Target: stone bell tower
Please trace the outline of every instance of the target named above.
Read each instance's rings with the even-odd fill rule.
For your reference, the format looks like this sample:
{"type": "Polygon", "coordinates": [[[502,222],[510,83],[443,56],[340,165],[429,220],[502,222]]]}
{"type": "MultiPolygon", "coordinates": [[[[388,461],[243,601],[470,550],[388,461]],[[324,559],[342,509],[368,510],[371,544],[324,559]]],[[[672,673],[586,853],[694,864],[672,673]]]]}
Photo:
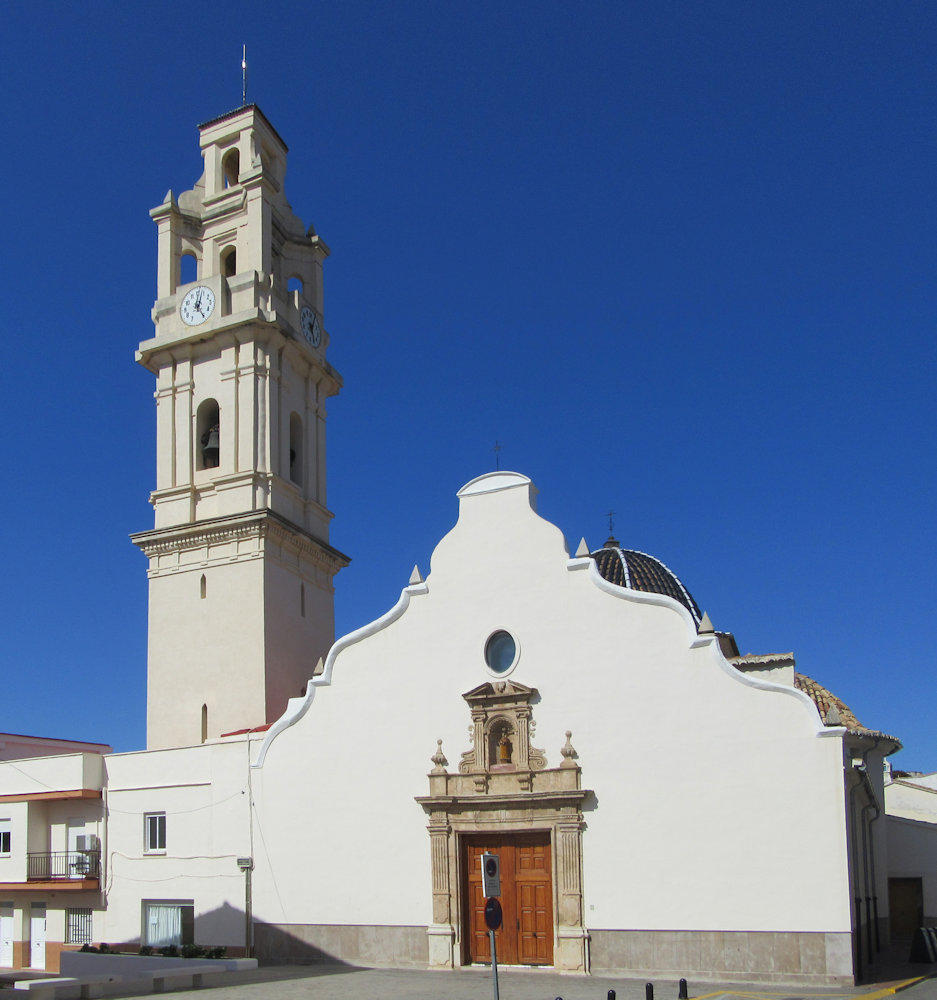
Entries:
{"type": "Polygon", "coordinates": [[[136,359],[156,376],[157,462],[154,529],[132,536],[149,560],[148,749],[190,745],[228,732],[272,722],[301,691],[333,641],[333,577],[349,560],[328,544],[325,444],[326,399],[340,391],[341,378],[325,359],[329,339],[323,324],[322,269],[328,246],[294,215],[284,193],[287,147],[257,106],[250,104],[199,126],[204,172],[192,190],[167,197],[151,214],[158,228],[157,299],[153,308],[154,336],[140,344],[136,359]]]}

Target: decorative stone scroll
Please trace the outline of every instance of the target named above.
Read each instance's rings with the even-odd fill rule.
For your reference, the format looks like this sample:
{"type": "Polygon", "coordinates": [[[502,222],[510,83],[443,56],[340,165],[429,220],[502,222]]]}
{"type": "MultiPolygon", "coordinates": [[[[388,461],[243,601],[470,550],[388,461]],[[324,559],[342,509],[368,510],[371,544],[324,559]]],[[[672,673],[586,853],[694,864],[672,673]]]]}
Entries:
{"type": "Polygon", "coordinates": [[[458,774],[450,774],[440,739],[431,758],[430,795],[416,798],[429,817],[434,924],[428,928],[430,967],[452,967],[468,960],[467,930],[464,926],[467,887],[461,867],[462,838],[477,834],[509,835],[549,831],[552,846],[554,918],[554,967],[566,971],[588,971],[582,892],[582,860],[583,800],[592,793],[581,788],[581,769],[568,730],[559,755],[562,761],[559,767],[547,770],[545,753],[531,745],[534,729],[531,707],[538,691],[509,680],[483,684],[462,696],[470,707],[472,748],[461,755],[458,774]]]}

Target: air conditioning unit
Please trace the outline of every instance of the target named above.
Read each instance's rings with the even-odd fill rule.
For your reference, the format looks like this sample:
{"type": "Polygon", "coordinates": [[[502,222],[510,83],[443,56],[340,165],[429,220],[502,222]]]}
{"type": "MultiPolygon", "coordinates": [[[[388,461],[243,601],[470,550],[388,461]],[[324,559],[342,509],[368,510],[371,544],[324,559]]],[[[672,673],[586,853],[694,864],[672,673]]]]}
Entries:
{"type": "Polygon", "coordinates": [[[79,835],[76,839],[76,849],[80,852],[93,852],[99,849],[98,837],[92,833],[87,835],[79,835]]]}

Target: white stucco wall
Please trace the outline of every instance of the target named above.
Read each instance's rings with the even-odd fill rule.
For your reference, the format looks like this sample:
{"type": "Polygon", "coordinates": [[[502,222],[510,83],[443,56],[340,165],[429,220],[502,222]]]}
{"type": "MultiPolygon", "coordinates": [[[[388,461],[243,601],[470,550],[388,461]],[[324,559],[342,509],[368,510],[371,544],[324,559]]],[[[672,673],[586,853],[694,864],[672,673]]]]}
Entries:
{"type": "Polygon", "coordinates": [[[585,921],[593,928],[849,931],[841,731],[824,729],[811,702],[797,691],[744,678],[726,664],[713,641],[699,641],[688,617],[675,603],[603,587],[587,560],[570,562],[560,531],[531,512],[528,482],[504,474],[478,484],[462,499],[459,523],[436,547],[425,588],[415,587],[402,614],[357,642],[350,636],[336,643],[303,718],[270,739],[254,781],[257,809],[255,914],[275,923],[425,924],[432,921],[427,819],[413,797],[427,794],[430,759],[439,736],[453,771],[468,743],[469,712],[461,694],[491,678],[483,659],[484,642],[496,627],[515,635],[522,652],[511,679],[539,689],[534,745],[546,749],[548,767],[558,766],[566,728],[572,730],[585,787],[596,793],[584,836],[585,921]]]}
{"type": "Polygon", "coordinates": [[[195,933],[197,944],[243,945],[244,941],[244,877],[235,860],[251,854],[249,812],[247,744],[242,740],[187,748],[114,755],[108,758],[108,825],[107,858],[108,908],[102,922],[100,939],[115,942],[139,941],[142,928],[142,901],[191,901],[195,908],[195,933]],[[155,854],[144,851],[144,815],[161,812],[166,813],[166,853],[155,854]]]}
{"type": "Polygon", "coordinates": [[[891,816],[887,816],[888,842],[888,875],[892,878],[918,878],[922,879],[924,919],[930,925],[937,917],[937,823],[891,816]]]}

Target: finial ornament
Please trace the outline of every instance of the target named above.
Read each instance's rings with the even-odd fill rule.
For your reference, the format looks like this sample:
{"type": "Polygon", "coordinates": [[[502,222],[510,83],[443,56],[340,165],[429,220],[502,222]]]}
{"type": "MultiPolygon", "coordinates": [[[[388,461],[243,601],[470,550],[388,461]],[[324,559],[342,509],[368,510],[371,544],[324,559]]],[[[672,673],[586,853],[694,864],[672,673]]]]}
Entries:
{"type": "Polygon", "coordinates": [[[560,752],[564,759],[560,767],[574,767],[578,754],[571,742],[571,730],[565,731],[566,741],[560,752]]]}
{"type": "Polygon", "coordinates": [[[500,471],[500,452],[503,447],[496,438],[495,446],[491,449],[495,452],[496,458],[496,471],[500,471]]]}
{"type": "Polygon", "coordinates": [[[242,106],[247,105],[247,71],[246,48],[246,44],[244,44],[242,50],[242,60],[241,64],[242,72],[242,106]]]}
{"type": "Polygon", "coordinates": [[[617,512],[610,509],[607,513],[608,520],[609,526],[609,535],[614,537],[614,517],[617,512]]]}
{"type": "Polygon", "coordinates": [[[442,739],[438,739],[436,753],[430,758],[434,765],[433,773],[443,773],[448,765],[448,761],[445,756],[442,749],[442,739]]]}

